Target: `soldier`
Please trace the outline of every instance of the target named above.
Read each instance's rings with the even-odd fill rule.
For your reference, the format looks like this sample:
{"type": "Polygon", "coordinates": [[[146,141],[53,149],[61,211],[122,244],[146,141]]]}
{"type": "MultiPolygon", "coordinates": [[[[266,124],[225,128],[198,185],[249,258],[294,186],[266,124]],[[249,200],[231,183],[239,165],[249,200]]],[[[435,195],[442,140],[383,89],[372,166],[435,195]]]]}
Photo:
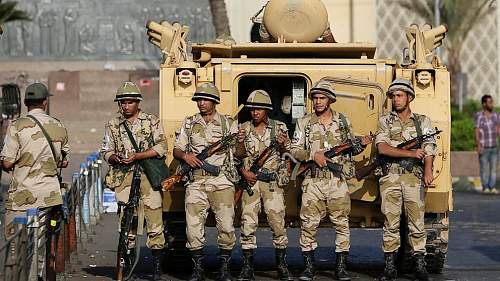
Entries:
{"type": "MultiPolygon", "coordinates": [[[[143,98],[138,87],[133,82],[125,82],[117,91],[114,101],[118,102],[119,113],[106,124],[101,152],[105,160],[109,163],[110,167],[105,179],[106,186],[115,191],[117,202],[127,203],[131,187],[133,174],[133,166],[139,160],[166,155],[167,145],[162,126],[158,117],[144,112],[138,107],[143,98]],[[141,151],[135,151],[124,126],[128,127],[141,151]]],[[[147,247],[151,249],[153,260],[153,280],[161,280],[161,263],[165,241],[163,231],[162,206],[162,192],[153,188],[142,170],[141,175],[140,200],[138,214],[138,225],[134,225],[133,233],[129,235],[128,247],[131,251],[130,257],[135,257],[135,243],[137,232],[142,233],[143,222],[142,217],[146,220],[147,238],[147,247]]]]}
{"type": "Polygon", "coordinates": [[[354,168],[352,156],[361,153],[366,145],[371,142],[371,138],[367,136],[360,138],[353,136],[350,120],[344,114],[330,110],[330,105],[336,101],[335,90],[329,81],[322,79],[315,83],[309,93],[309,97],[313,102],[314,112],[298,120],[291,146],[291,152],[299,161],[314,160],[318,167],[307,173],[302,184],[302,205],[300,210],[301,226],[300,244],[305,264],[305,268],[301,275],[299,280],[313,280],[315,276],[314,251],[317,247],[316,237],[317,229],[322,218],[328,214],[331,221],[335,227],[336,233],[336,278],[340,280],[350,280],[346,267],[346,262],[350,245],[349,215],[350,211],[350,196],[346,180],[354,175],[354,168]],[[352,141],[353,145],[352,154],[335,156],[331,160],[325,156],[323,152],[348,141],[352,141]],[[330,162],[335,171],[330,170],[327,166],[327,162],[330,162]]]}
{"type": "Polygon", "coordinates": [[[255,234],[258,224],[258,216],[261,209],[261,199],[263,204],[267,219],[273,233],[273,243],[276,250],[276,261],[279,280],[294,280],[287,267],[286,258],[286,249],[288,242],[285,226],[285,208],[283,186],[287,184],[289,179],[286,167],[281,164],[279,153],[277,149],[266,161],[257,174],[255,174],[249,170],[252,164],[266,148],[270,146],[273,142],[277,142],[278,150],[283,151],[289,148],[290,141],[287,134],[288,129],[284,123],[268,118],[268,112],[273,109],[270,97],[264,90],[255,90],[248,97],[245,107],[250,109],[252,120],[246,122],[241,125],[238,136],[238,144],[236,154],[237,158],[244,158],[244,162],[240,172],[255,193],[251,197],[245,192],[242,197],[241,235],[240,240],[244,262],[238,280],[245,281],[255,280],[253,266],[254,251],[257,247],[255,234]]]}
{"type": "Polygon", "coordinates": [[[410,109],[410,103],[415,97],[415,93],[410,81],[403,79],[397,79],[392,82],[387,92],[387,97],[392,99],[392,107],[393,111],[381,117],[379,121],[379,127],[375,141],[379,154],[398,159],[416,159],[419,164],[413,166],[410,170],[400,165],[398,161],[394,161],[389,167],[386,173],[379,180],[380,192],[382,200],[381,210],[385,217],[383,232],[383,250],[385,254],[385,267],[382,280],[394,280],[398,277],[395,265],[396,254],[400,246],[400,219],[403,206],[407,221],[409,232],[409,240],[414,256],[416,275],[417,280],[428,280],[425,262],[426,233],[424,226],[424,185],[429,186],[433,180],[432,165],[436,149],[435,139],[431,138],[427,139],[419,149],[413,150],[403,150],[395,147],[399,144],[420,135],[433,132],[430,119],[426,116],[414,113],[410,109]]]}
{"type": "MultiPolygon", "coordinates": [[[[1,152],[2,169],[13,172],[6,203],[5,224],[5,235],[8,240],[16,231],[13,221],[16,216],[26,216],[26,209],[37,208],[42,211],[49,211],[50,206],[54,210],[61,207],[63,203],[58,176],[58,168],[65,168],[68,164],[69,147],[67,130],[61,122],[47,114],[49,91],[43,83],[35,83],[26,87],[24,103],[27,107],[28,113],[26,117],[19,118],[10,125],[6,134],[4,146],[1,152]]],[[[38,279],[43,278],[44,260],[45,254],[43,248],[40,253],[38,279]]],[[[30,280],[36,280],[37,276],[30,276],[30,280]]]]}
{"type": "Polygon", "coordinates": [[[235,244],[235,235],[233,223],[234,219],[234,187],[233,183],[236,179],[230,177],[227,169],[234,169],[233,156],[231,149],[222,150],[202,161],[195,157],[205,148],[226,136],[237,133],[237,123],[227,116],[217,113],[216,106],[220,101],[219,91],[213,83],[204,83],[198,86],[192,98],[197,104],[200,113],[185,118],[180,129],[177,133],[173,154],[175,158],[195,168],[186,186],[185,201],[187,242],[186,246],[191,252],[194,268],[189,280],[193,281],[204,280],[203,259],[204,255],[203,250],[205,243],[205,233],[204,229],[209,207],[214,212],[217,224],[220,267],[219,271],[218,280],[231,281],[232,277],[228,268],[232,250],[235,244]]]}

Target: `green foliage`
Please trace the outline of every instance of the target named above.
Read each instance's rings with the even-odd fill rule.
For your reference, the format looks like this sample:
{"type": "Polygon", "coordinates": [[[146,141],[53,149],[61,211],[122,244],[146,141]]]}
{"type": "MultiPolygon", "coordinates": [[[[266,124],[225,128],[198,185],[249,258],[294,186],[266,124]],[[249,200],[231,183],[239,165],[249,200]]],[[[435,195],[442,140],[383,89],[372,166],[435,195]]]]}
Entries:
{"type": "Polygon", "coordinates": [[[458,106],[452,106],[451,111],[451,151],[470,151],[475,149],[474,117],[475,113],[481,111],[482,107],[479,101],[472,100],[465,103],[462,112],[459,111],[458,106]]]}
{"type": "Polygon", "coordinates": [[[17,2],[11,1],[7,2],[3,2],[0,0],[0,24],[2,24],[11,21],[26,20],[30,20],[29,16],[23,11],[16,9],[17,2]]]}

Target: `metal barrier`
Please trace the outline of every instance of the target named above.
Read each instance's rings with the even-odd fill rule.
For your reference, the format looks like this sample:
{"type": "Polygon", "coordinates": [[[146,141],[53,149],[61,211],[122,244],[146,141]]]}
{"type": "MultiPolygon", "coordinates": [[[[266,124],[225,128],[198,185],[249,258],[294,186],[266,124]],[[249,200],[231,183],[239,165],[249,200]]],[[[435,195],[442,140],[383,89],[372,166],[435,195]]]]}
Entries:
{"type": "Polygon", "coordinates": [[[66,273],[71,270],[71,265],[78,263],[78,257],[75,253],[80,245],[87,242],[90,234],[94,231],[94,227],[99,220],[104,209],[103,204],[102,161],[99,157],[99,153],[95,152],[88,156],[85,163],[81,163],[79,171],[73,173],[71,183],[62,187],[63,205],[55,207],[42,209],[29,209],[20,216],[14,218],[15,232],[5,241],[0,241],[0,280],[13,281],[38,280],[39,275],[49,281],[66,279],[66,273]]]}

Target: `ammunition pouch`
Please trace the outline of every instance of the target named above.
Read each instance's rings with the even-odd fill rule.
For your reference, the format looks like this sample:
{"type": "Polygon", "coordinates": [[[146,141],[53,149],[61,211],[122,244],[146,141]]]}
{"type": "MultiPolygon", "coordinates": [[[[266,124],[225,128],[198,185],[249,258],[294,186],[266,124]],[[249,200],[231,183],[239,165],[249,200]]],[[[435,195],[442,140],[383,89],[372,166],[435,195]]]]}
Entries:
{"type": "Polygon", "coordinates": [[[423,164],[421,160],[414,158],[393,158],[386,162],[381,165],[382,173],[384,176],[390,173],[400,174],[407,173],[414,173],[416,177],[421,177],[423,174],[423,164]]]}

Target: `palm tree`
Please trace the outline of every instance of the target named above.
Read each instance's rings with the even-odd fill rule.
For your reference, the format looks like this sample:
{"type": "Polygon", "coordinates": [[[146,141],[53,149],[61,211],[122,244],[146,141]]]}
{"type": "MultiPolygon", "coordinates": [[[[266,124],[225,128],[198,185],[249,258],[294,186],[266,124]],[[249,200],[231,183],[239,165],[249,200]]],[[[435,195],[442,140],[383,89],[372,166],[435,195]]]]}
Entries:
{"type": "MultiPolygon", "coordinates": [[[[448,70],[450,70],[452,99],[457,96],[458,75],[462,69],[460,58],[461,53],[465,40],[472,29],[486,16],[494,11],[491,4],[496,0],[439,0],[439,7],[441,22],[448,26],[447,40],[445,40],[444,46],[447,52],[447,58],[448,70]]],[[[434,2],[438,0],[406,0],[397,2],[400,6],[411,12],[415,13],[429,23],[434,22],[434,2]]]]}
{"type": "Polygon", "coordinates": [[[17,2],[11,1],[2,3],[2,0],[0,0],[0,34],[4,33],[3,32],[1,25],[7,22],[13,21],[24,20],[30,20],[30,19],[27,14],[23,11],[16,9],[17,2]]]}
{"type": "Polygon", "coordinates": [[[227,13],[226,5],[224,0],[209,0],[210,8],[212,15],[213,22],[215,29],[216,37],[226,36],[230,36],[230,32],[229,21],[227,13]]]}

